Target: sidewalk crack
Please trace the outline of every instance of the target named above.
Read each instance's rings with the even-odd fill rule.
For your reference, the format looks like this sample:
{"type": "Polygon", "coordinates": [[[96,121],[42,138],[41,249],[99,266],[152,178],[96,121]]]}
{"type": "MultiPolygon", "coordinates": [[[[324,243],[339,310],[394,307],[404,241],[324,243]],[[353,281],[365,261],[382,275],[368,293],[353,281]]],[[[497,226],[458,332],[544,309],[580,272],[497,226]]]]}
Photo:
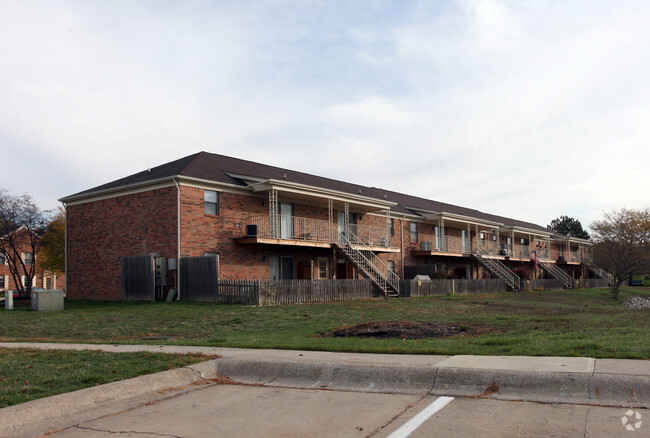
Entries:
{"type": "Polygon", "coordinates": [[[587,434],[588,434],[587,430],[588,424],[589,415],[591,411],[592,407],[590,406],[589,406],[585,417],[584,432],[584,438],[587,438],[587,434]]]}
{"type": "Polygon", "coordinates": [[[78,425],[74,427],[84,430],[99,432],[111,434],[133,434],[151,436],[170,438],[182,438],[181,436],[177,435],[164,434],[152,432],[134,431],[116,431],[105,429],[94,428],[85,426],[78,425]]]}

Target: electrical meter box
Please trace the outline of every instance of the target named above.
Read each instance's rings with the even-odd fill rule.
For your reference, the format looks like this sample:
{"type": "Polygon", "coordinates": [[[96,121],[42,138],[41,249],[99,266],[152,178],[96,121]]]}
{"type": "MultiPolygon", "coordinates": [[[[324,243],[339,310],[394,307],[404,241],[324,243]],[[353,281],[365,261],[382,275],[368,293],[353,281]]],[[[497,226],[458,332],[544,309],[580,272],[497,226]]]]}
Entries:
{"type": "Polygon", "coordinates": [[[167,259],[164,257],[155,257],[155,286],[167,286],[167,259]]]}

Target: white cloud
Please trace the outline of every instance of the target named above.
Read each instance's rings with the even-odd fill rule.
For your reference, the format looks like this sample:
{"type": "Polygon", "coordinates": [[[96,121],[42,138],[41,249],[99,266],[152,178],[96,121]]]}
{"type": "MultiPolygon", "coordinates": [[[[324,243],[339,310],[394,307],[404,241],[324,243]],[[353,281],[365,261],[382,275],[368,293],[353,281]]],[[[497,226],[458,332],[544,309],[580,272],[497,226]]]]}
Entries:
{"type": "Polygon", "coordinates": [[[0,4],[0,76],[0,93],[8,103],[0,107],[0,142],[5,152],[4,187],[15,193],[29,192],[49,208],[55,199],[203,149],[358,183],[379,186],[543,224],[565,213],[587,224],[606,209],[648,205],[646,167],[649,160],[650,72],[650,4],[644,1],[582,2],[459,1],[455,2],[210,2],[200,1],[151,3],[139,1],[94,2],[9,0],[0,4]]]}

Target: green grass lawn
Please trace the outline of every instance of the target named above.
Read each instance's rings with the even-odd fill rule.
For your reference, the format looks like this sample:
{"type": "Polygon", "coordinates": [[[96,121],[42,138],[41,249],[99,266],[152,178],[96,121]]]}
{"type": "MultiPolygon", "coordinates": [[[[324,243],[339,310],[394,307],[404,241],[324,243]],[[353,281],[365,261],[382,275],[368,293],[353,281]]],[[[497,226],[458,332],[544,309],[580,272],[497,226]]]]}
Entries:
{"type": "Polygon", "coordinates": [[[197,355],[169,355],[157,353],[107,353],[92,351],[76,351],[58,350],[54,351],[25,349],[0,349],[0,408],[26,402],[32,400],[106,383],[180,367],[207,360],[208,357],[197,355]]]}
{"type": "MultiPolygon", "coordinates": [[[[0,341],[28,341],[199,345],[254,348],[297,349],[383,353],[578,356],[602,358],[650,358],[650,311],[627,309],[614,299],[606,288],[561,291],[504,293],[485,295],[460,295],[426,298],[355,301],[351,302],[269,307],[255,307],[194,303],[133,303],[66,301],[64,312],[35,312],[27,308],[17,308],[12,311],[0,310],[0,341]],[[337,338],[320,336],[336,328],[368,321],[402,320],[451,323],[488,330],[486,334],[474,335],[469,332],[463,335],[437,339],[381,339],[337,338]],[[152,337],[171,337],[167,340],[145,340],[152,337]]],[[[649,288],[622,288],[621,299],[638,295],[650,296],[649,288]]]]}

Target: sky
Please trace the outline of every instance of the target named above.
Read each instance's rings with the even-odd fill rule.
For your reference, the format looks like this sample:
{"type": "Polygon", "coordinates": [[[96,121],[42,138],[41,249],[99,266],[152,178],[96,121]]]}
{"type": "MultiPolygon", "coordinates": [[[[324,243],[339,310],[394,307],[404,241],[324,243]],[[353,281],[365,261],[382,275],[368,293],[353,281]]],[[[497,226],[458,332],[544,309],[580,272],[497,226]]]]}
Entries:
{"type": "Polygon", "coordinates": [[[543,225],[564,214],[577,219],[586,227],[610,210],[650,206],[650,4],[647,0],[595,0],[321,1],[77,0],[0,0],[0,106],[1,188],[15,195],[29,193],[43,210],[58,207],[58,199],[200,151],[216,153],[359,184],[383,188],[543,225]]]}

